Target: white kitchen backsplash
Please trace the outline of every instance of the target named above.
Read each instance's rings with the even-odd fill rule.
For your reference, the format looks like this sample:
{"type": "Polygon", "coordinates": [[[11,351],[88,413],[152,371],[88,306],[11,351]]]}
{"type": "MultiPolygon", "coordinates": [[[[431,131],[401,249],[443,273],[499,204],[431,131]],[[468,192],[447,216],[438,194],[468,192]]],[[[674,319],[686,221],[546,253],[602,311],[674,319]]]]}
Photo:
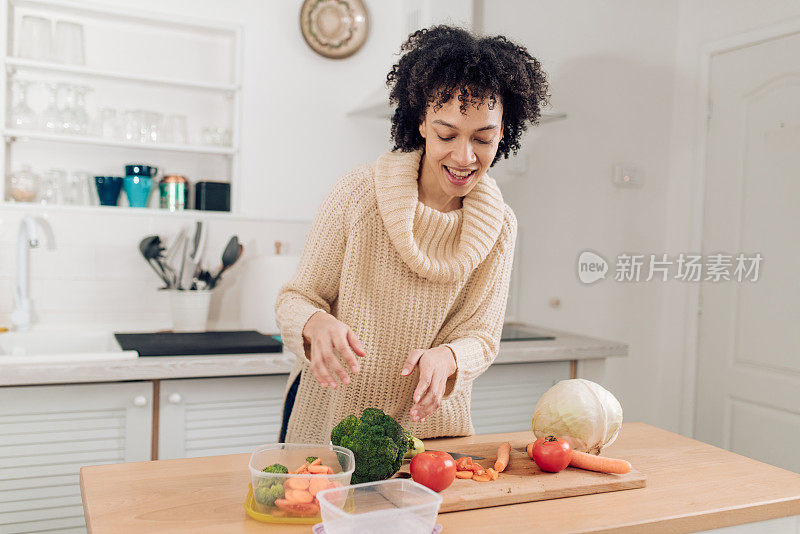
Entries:
{"type": "MultiPolygon", "coordinates": [[[[191,235],[196,218],[183,214],[173,217],[163,213],[152,214],[125,210],[113,213],[67,209],[25,209],[22,205],[0,208],[0,327],[9,327],[16,281],[17,237],[20,221],[27,213],[39,218],[40,246],[29,251],[30,292],[34,324],[89,324],[123,330],[149,330],[168,329],[171,325],[169,301],[165,292],[157,291],[163,284],[139,253],[138,242],[147,235],[156,234],[169,243],[184,226],[191,235]]],[[[268,221],[210,213],[201,217],[210,231],[202,264],[213,273],[219,267],[222,252],[230,236],[236,234],[244,245],[244,254],[240,262],[229,269],[215,290],[212,301],[209,326],[218,329],[236,329],[240,323],[240,298],[245,288],[240,275],[245,262],[260,255],[274,254],[274,241],[282,241],[284,254],[300,254],[310,222],[268,221]]]]}

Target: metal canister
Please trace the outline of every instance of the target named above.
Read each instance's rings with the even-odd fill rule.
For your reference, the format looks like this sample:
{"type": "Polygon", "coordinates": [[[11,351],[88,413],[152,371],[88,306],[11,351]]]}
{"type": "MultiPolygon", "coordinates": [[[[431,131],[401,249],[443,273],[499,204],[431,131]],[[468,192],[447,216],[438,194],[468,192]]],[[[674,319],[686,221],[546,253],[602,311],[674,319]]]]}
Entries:
{"type": "Polygon", "coordinates": [[[184,176],[178,175],[168,175],[163,177],[159,185],[160,193],[160,208],[172,211],[177,211],[185,209],[186,199],[188,187],[188,181],[184,176]]]}

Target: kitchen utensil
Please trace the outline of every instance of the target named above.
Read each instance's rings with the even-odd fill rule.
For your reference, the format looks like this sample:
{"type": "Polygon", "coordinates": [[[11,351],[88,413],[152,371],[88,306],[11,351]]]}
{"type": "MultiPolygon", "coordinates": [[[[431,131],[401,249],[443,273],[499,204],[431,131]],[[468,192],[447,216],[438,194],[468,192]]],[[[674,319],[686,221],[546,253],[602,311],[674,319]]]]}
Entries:
{"type": "Polygon", "coordinates": [[[195,183],[194,209],[198,210],[213,211],[230,211],[231,184],[226,182],[204,181],[199,181],[195,183]]]}
{"type": "Polygon", "coordinates": [[[130,207],[146,207],[149,195],[152,188],[153,178],[157,172],[157,168],[149,165],[125,165],[126,175],[123,184],[124,189],[129,201],[130,207]]]}
{"type": "Polygon", "coordinates": [[[172,330],[175,332],[202,332],[206,331],[212,291],[187,291],[179,288],[170,291],[170,301],[172,316],[172,330]]]}
{"type": "Polygon", "coordinates": [[[161,239],[157,236],[147,236],[140,241],[139,245],[139,249],[142,255],[154,271],[165,283],[170,288],[172,284],[168,276],[155,260],[155,257],[158,252],[158,245],[161,239]]]}
{"type": "Polygon", "coordinates": [[[116,206],[118,205],[120,193],[122,189],[123,181],[123,177],[99,176],[95,176],[95,182],[100,204],[104,206],[116,206]]]}
{"type": "Polygon", "coordinates": [[[179,250],[182,249],[186,240],[186,228],[181,228],[180,232],[176,237],[174,241],[168,246],[167,251],[165,257],[165,263],[170,266],[174,268],[174,262],[179,250]]]}
{"type": "MultiPolygon", "coordinates": [[[[312,527],[312,534],[328,534],[323,523],[318,523],[312,527]]],[[[441,534],[443,527],[441,524],[436,524],[430,534],[441,534]]],[[[384,529],[380,529],[383,531],[384,529]]]]}
{"type": "Polygon", "coordinates": [[[238,241],[238,236],[233,236],[229,241],[222,255],[222,265],[217,274],[211,279],[210,288],[213,289],[220,279],[222,274],[240,258],[243,252],[243,246],[238,241]]]}
{"type": "Polygon", "coordinates": [[[250,517],[260,521],[276,523],[295,523],[314,524],[319,522],[321,515],[310,510],[294,509],[282,511],[274,505],[259,501],[264,499],[259,499],[264,485],[276,482],[282,485],[291,478],[300,478],[315,484],[334,485],[340,487],[348,486],[355,467],[355,460],[353,454],[349,449],[332,445],[283,443],[277,443],[262,446],[256,449],[251,456],[249,467],[251,478],[251,487],[245,503],[245,510],[250,517]],[[304,464],[308,456],[320,457],[322,464],[332,468],[334,474],[313,474],[303,475],[268,473],[262,471],[265,467],[277,463],[283,465],[292,470],[304,464]],[[258,491],[261,484],[262,490],[258,491]]]}
{"type": "MultiPolygon", "coordinates": [[[[200,264],[205,245],[207,233],[205,224],[201,221],[196,221],[194,235],[192,241],[192,249],[190,258],[189,269],[185,272],[184,276],[188,276],[188,281],[186,278],[182,278],[183,287],[187,287],[191,289],[198,289],[197,285],[198,277],[201,272],[200,264]]],[[[208,286],[206,284],[204,288],[208,286]]]]}
{"type": "Polygon", "coordinates": [[[9,175],[7,187],[7,200],[12,200],[16,202],[35,202],[40,192],[40,187],[41,179],[38,174],[34,173],[29,165],[23,165],[21,169],[9,175]]]}
{"type": "Polygon", "coordinates": [[[30,15],[24,15],[21,19],[19,38],[17,52],[17,56],[21,58],[31,59],[41,61],[48,61],[51,56],[51,51],[52,43],[51,36],[52,28],[50,19],[42,17],[30,15]]]}
{"type": "Polygon", "coordinates": [[[178,175],[168,175],[163,177],[159,184],[160,207],[173,212],[183,210],[186,202],[186,195],[188,188],[188,181],[184,176],[178,175]]]}
{"type": "Polygon", "coordinates": [[[84,50],[84,39],[83,26],[77,23],[61,20],[55,22],[55,30],[53,56],[53,61],[61,63],[76,65],[84,65],[85,61],[84,50]]]}
{"type": "Polygon", "coordinates": [[[185,241],[183,244],[181,258],[181,263],[177,278],[177,289],[183,289],[184,287],[183,283],[186,261],[187,261],[188,247],[188,242],[185,241]]]}
{"type": "Polygon", "coordinates": [[[473,459],[474,460],[481,460],[485,459],[485,457],[473,455],[454,452],[448,452],[448,454],[452,456],[456,460],[463,457],[469,457],[473,459]]]}
{"type": "Polygon", "coordinates": [[[270,337],[253,330],[237,331],[190,332],[184,333],[165,332],[143,333],[115,333],[115,337],[123,350],[132,350],[137,352],[140,357],[179,356],[196,355],[251,354],[282,353],[282,344],[270,337]]]}
{"type": "Polygon", "coordinates": [[[441,495],[411,480],[391,479],[324,490],[317,493],[317,498],[320,504],[323,523],[327,534],[370,533],[374,532],[414,534],[431,534],[435,525],[438,511],[443,499],[441,495]]]}
{"type": "MultiPolygon", "coordinates": [[[[486,482],[479,482],[469,479],[456,479],[451,486],[439,493],[443,498],[440,513],[573,496],[645,487],[647,479],[645,475],[635,470],[623,475],[598,473],[570,467],[556,474],[542,472],[528,456],[525,450],[526,441],[513,442],[508,468],[499,475],[498,479],[486,482]]],[[[488,442],[479,444],[459,445],[460,453],[486,457],[480,463],[485,468],[494,465],[501,442],[488,442]]],[[[400,472],[409,472],[409,464],[405,463],[400,472]]]]}

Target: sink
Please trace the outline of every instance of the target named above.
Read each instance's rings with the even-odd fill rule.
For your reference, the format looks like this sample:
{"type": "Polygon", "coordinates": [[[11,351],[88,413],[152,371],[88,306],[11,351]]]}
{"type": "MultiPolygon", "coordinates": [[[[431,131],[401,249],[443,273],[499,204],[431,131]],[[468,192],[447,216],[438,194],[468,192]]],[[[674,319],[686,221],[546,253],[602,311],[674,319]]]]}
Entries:
{"type": "Polygon", "coordinates": [[[74,362],[120,360],[138,358],[137,351],[123,351],[111,331],[66,328],[60,329],[33,329],[27,332],[10,332],[0,333],[0,364],[49,363],[69,363],[74,362]]]}

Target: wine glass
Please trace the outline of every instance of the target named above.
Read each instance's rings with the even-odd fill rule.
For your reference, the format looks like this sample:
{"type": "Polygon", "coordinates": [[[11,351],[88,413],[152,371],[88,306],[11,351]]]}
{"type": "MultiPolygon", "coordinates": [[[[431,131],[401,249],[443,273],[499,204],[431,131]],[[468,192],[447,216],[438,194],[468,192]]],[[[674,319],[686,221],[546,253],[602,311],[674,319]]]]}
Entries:
{"type": "Polygon", "coordinates": [[[13,103],[9,114],[11,127],[19,129],[30,129],[35,128],[38,124],[38,119],[36,114],[29,106],[27,100],[28,87],[30,86],[30,82],[24,80],[14,79],[12,83],[12,99],[13,103]]]}
{"type": "Polygon", "coordinates": [[[58,97],[60,84],[54,83],[44,83],[45,88],[49,91],[48,100],[48,104],[41,116],[41,128],[50,133],[61,132],[63,125],[62,117],[58,104],[58,97]]]}
{"type": "Polygon", "coordinates": [[[91,90],[91,88],[84,86],[73,86],[73,92],[74,98],[73,102],[74,106],[72,111],[73,119],[73,125],[72,132],[80,134],[85,134],[89,133],[90,123],[90,119],[86,107],[86,96],[91,90]]]}

